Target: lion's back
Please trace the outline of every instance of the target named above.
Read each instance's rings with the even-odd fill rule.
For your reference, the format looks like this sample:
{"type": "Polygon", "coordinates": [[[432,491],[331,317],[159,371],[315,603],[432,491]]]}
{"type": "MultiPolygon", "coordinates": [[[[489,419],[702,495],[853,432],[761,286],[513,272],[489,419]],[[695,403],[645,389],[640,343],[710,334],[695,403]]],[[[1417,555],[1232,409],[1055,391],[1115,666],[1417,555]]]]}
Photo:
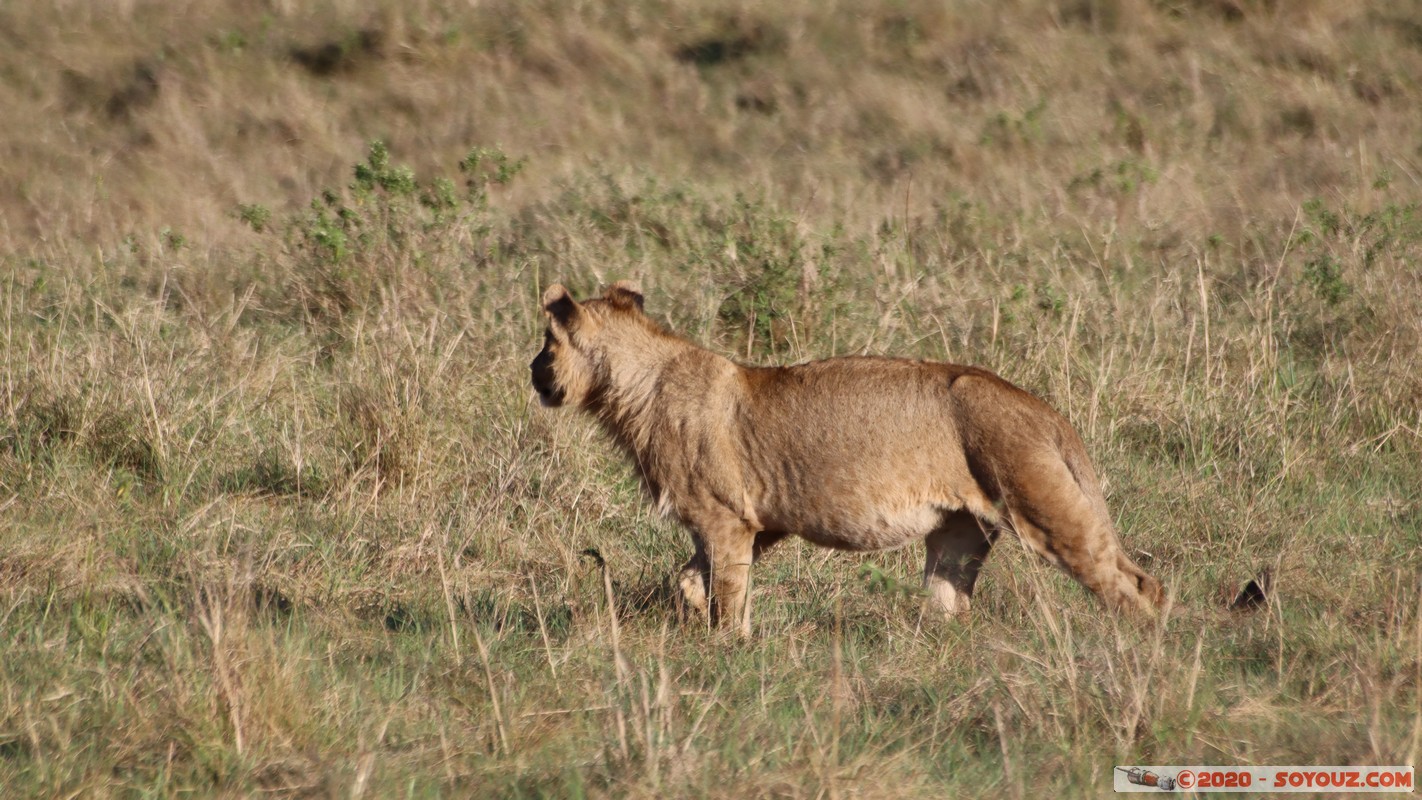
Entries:
{"type": "Polygon", "coordinates": [[[896,454],[931,444],[923,438],[934,431],[949,438],[953,447],[962,447],[955,437],[963,427],[977,424],[1012,423],[1014,417],[1032,417],[1051,409],[1031,395],[982,368],[951,363],[880,357],[855,356],[826,359],[787,367],[749,369],[745,376],[746,415],[754,425],[781,435],[783,446],[809,441],[824,450],[842,450],[844,455],[866,455],[884,447],[896,454]]]}
{"type": "Polygon", "coordinates": [[[937,524],[944,512],[964,508],[988,514],[992,501],[979,490],[966,457],[962,407],[953,387],[964,378],[1011,386],[981,369],[946,363],[849,356],[782,368],[752,369],[746,373],[741,412],[734,425],[750,491],[769,526],[783,525],[824,544],[855,549],[878,549],[920,536],[937,524]]]}

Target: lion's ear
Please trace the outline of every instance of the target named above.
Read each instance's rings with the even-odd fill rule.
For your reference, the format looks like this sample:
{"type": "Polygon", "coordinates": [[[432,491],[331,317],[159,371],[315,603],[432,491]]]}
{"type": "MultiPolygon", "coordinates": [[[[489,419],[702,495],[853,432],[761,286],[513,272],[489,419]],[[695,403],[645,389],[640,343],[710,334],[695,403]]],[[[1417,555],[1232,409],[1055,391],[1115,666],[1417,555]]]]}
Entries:
{"type": "Polygon", "coordinates": [[[543,294],[542,302],[545,313],[553,320],[564,327],[568,327],[579,311],[579,307],[566,288],[560,284],[555,284],[548,287],[543,294]]]}
{"type": "Polygon", "coordinates": [[[637,283],[629,280],[619,280],[606,291],[605,298],[615,305],[627,308],[635,307],[639,311],[643,310],[644,298],[637,283]]]}

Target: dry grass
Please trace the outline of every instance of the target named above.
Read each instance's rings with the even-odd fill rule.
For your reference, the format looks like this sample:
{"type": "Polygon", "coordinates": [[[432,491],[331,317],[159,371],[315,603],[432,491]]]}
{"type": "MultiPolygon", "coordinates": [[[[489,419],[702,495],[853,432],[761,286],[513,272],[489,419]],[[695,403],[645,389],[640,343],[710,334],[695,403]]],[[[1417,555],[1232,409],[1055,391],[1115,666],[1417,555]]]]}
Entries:
{"type": "Polygon", "coordinates": [[[1415,764],[1422,744],[1422,282],[1422,173],[1415,119],[1422,96],[1422,5],[1233,0],[964,3],[436,3],[132,2],[11,4],[0,11],[0,252],[5,262],[0,307],[0,784],[15,796],[358,795],[835,797],[1101,795],[1115,763],[1415,764]],[[1155,632],[1116,625],[1078,587],[1004,543],[987,565],[973,619],[953,626],[922,617],[913,585],[918,550],[853,557],[790,544],[756,571],[756,639],[737,643],[672,621],[663,581],[687,550],[684,534],[651,515],[631,473],[586,420],[531,404],[525,366],[538,344],[537,290],[555,279],[584,292],[622,276],[642,279],[651,309],[697,340],[757,362],[882,351],[984,364],[1051,399],[1084,432],[1128,545],[1176,593],[1177,613],[1155,632]],[[1274,604],[1250,616],[1224,611],[1232,591],[1267,567],[1274,604]]]}

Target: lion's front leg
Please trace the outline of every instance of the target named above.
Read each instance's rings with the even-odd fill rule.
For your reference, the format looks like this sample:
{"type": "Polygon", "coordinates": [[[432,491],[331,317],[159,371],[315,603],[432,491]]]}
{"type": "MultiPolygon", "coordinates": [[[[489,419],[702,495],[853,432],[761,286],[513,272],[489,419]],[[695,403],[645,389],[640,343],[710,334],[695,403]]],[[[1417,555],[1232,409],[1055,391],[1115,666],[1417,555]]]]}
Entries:
{"type": "Polygon", "coordinates": [[[707,535],[707,549],[711,567],[710,580],[712,591],[713,617],[718,624],[733,627],[743,636],[750,636],[749,574],[753,561],[755,536],[740,520],[720,526],[714,535],[707,535]]]}
{"type": "MultiPolygon", "coordinates": [[[[700,537],[694,536],[696,551],[677,574],[673,598],[679,618],[690,619],[693,614],[707,622],[710,609],[708,590],[712,571],[711,562],[700,537]]],[[[753,564],[766,552],[787,536],[782,533],[762,533],[755,535],[750,559],[753,564]]],[[[748,633],[749,607],[748,589],[743,589],[743,610],[738,614],[745,619],[742,633],[748,633]]]]}
{"type": "Polygon", "coordinates": [[[672,593],[678,616],[686,620],[694,616],[706,620],[709,613],[708,594],[708,583],[710,572],[710,563],[700,536],[692,535],[696,551],[677,574],[672,593]]]}
{"type": "Polygon", "coordinates": [[[692,530],[697,551],[678,574],[677,604],[683,609],[696,609],[718,625],[732,626],[743,635],[750,635],[748,591],[750,569],[755,553],[756,534],[738,516],[723,508],[701,508],[697,514],[687,514],[683,518],[692,530]]]}

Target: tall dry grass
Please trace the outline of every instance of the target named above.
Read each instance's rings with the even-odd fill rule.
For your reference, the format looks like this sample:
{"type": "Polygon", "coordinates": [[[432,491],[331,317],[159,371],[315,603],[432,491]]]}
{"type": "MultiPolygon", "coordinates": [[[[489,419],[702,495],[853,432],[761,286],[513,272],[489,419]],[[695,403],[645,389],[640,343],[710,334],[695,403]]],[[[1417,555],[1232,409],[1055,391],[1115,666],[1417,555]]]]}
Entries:
{"type": "Polygon", "coordinates": [[[222,795],[738,796],[1099,795],[1115,763],[1415,764],[1422,735],[1422,545],[1418,106],[1422,20],[1417,4],[1299,2],[718,3],[132,3],[15,4],[0,10],[0,251],[4,260],[0,332],[0,782],[7,796],[222,795]],[[915,550],[855,557],[790,544],[755,574],[756,639],[740,644],[672,620],[663,580],[686,553],[685,534],[651,514],[628,468],[587,421],[532,404],[524,367],[539,343],[538,289],[557,279],[584,293],[623,276],[642,279],[651,310],[697,341],[757,363],[876,351],[983,364],[1052,400],[1085,435],[1127,544],[1175,593],[1176,613],[1155,631],[1117,625],[1077,587],[1004,541],[987,566],[972,620],[950,625],[922,615],[915,550]],[[1251,615],[1224,610],[1239,585],[1267,570],[1272,604],[1251,615]]]}

